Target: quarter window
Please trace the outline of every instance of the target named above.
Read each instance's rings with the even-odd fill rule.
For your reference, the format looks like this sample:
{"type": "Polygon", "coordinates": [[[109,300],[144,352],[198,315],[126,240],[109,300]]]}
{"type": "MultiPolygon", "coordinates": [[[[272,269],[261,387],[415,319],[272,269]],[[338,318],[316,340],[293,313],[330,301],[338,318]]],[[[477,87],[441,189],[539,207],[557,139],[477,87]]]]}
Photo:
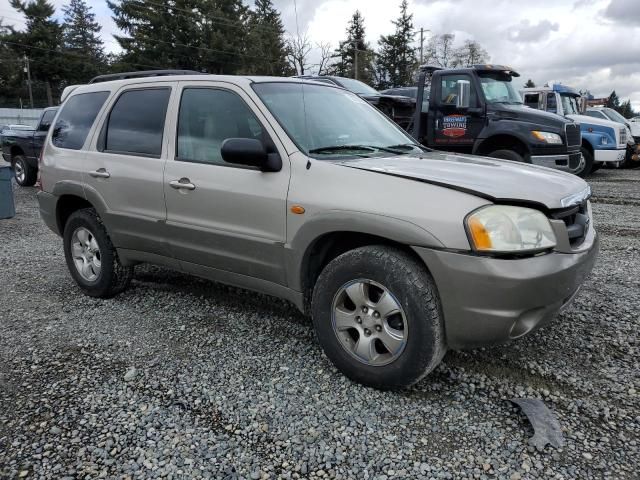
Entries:
{"type": "Polygon", "coordinates": [[[108,97],[110,92],[95,92],[91,93],[80,94],[70,97],[62,108],[62,110],[55,124],[52,135],[52,142],[56,147],[77,150],[81,149],[100,109],[108,97]]]}
{"type": "Polygon", "coordinates": [[[151,88],[125,91],[117,100],[109,116],[105,134],[104,151],[156,157],[161,156],[163,133],[167,108],[171,90],[170,88],[151,88]]]}
{"type": "Polygon", "coordinates": [[[265,141],[263,128],[246,103],[236,94],[227,90],[203,88],[186,88],[182,94],[178,122],[177,145],[177,160],[223,165],[230,165],[223,161],[221,154],[221,146],[224,140],[230,138],[250,138],[265,141]]]}

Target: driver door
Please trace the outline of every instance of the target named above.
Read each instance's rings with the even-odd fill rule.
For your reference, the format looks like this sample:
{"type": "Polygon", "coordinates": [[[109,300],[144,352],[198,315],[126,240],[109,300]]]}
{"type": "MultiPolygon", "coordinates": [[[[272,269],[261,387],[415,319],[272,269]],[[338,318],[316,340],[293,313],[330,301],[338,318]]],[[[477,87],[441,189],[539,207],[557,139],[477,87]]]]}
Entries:
{"type": "Polygon", "coordinates": [[[465,151],[470,150],[483,128],[485,122],[483,111],[479,106],[476,84],[471,76],[467,74],[446,74],[441,76],[436,80],[436,107],[431,135],[432,139],[431,144],[440,149],[455,151],[465,151]],[[458,85],[461,80],[470,82],[470,91],[469,108],[457,108],[458,85]]]}

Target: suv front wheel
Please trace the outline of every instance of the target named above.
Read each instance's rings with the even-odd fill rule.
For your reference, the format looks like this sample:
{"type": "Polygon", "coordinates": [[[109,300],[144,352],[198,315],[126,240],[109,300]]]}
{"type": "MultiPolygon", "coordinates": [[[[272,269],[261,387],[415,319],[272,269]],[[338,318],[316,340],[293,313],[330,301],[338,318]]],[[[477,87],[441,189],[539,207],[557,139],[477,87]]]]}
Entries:
{"type": "Polygon", "coordinates": [[[95,210],[89,208],[79,210],[71,214],[65,225],[63,239],[65,256],[68,268],[72,276],[84,293],[92,297],[109,298],[125,290],[129,284],[133,274],[133,267],[125,267],[120,264],[118,257],[105,228],[95,210]]]}
{"type": "Polygon", "coordinates": [[[382,246],[366,246],[344,253],[329,263],[320,275],[314,289],[312,301],[312,317],[318,339],[325,353],[339,370],[354,381],[379,389],[395,389],[409,386],[417,382],[436,367],[446,352],[442,314],[435,284],[424,265],[400,249],[382,246]]]}

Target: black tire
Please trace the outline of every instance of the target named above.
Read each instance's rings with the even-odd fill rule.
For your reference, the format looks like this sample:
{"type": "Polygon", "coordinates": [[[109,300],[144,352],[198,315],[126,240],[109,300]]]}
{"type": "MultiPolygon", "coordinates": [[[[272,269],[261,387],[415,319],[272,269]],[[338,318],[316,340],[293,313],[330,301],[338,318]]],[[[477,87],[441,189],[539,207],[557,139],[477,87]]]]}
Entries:
{"type": "Polygon", "coordinates": [[[341,372],[353,381],[382,390],[403,388],[415,384],[437,366],[446,352],[446,345],[442,312],[436,286],[425,266],[405,252],[397,248],[382,246],[367,246],[348,251],[330,262],[321,273],[314,288],[311,308],[313,321],[317,337],[326,355],[341,372]],[[385,287],[403,309],[406,316],[408,334],[403,349],[394,360],[384,365],[370,365],[357,359],[341,344],[333,327],[333,309],[334,299],[343,286],[357,279],[368,279],[385,287]]]}
{"type": "Polygon", "coordinates": [[[590,150],[583,146],[581,148],[581,152],[583,156],[584,160],[584,165],[581,171],[575,172],[576,175],[582,178],[586,178],[592,171],[594,162],[594,158],[590,150]]]}
{"type": "Polygon", "coordinates": [[[30,166],[26,160],[23,155],[15,155],[12,159],[11,163],[13,168],[16,182],[19,186],[28,187],[32,186],[36,183],[37,177],[37,169],[30,166]],[[20,171],[24,173],[21,175],[17,175],[20,171]]]}
{"type": "Polygon", "coordinates": [[[112,244],[105,227],[94,209],[88,208],[75,211],[70,215],[64,228],[63,243],[66,262],[71,275],[83,292],[91,297],[109,298],[125,290],[128,286],[133,275],[133,267],[125,267],[120,263],[115,249],[112,244]],[[101,266],[99,273],[94,281],[87,281],[76,268],[71,251],[73,233],[81,227],[89,231],[95,239],[99,248],[100,262],[101,266]]]}
{"type": "Polygon", "coordinates": [[[601,168],[603,167],[604,163],[602,162],[594,162],[592,165],[591,173],[593,173],[597,171],[601,168]]]}
{"type": "Polygon", "coordinates": [[[526,157],[524,157],[515,151],[505,149],[502,149],[491,152],[488,156],[493,158],[509,160],[524,163],[529,163],[526,157]]]}

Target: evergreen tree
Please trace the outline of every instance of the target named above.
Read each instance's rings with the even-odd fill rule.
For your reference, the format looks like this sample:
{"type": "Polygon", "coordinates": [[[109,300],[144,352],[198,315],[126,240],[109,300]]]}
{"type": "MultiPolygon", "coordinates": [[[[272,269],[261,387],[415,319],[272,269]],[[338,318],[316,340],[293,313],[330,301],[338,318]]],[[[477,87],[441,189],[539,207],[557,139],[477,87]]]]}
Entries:
{"type": "Polygon", "coordinates": [[[63,8],[64,16],[63,48],[69,55],[64,59],[67,66],[66,81],[71,84],[84,83],[94,76],[104,72],[106,65],[103,43],[99,36],[101,29],[100,25],[95,21],[95,15],[84,0],[70,0],[69,4],[63,8]]]}
{"type": "Polygon", "coordinates": [[[339,42],[339,46],[331,57],[335,60],[328,70],[332,75],[355,78],[364,82],[370,85],[373,83],[373,75],[372,62],[374,53],[365,39],[365,33],[364,18],[360,12],[356,11],[349,22],[347,29],[347,36],[346,40],[339,42]]]}
{"type": "Polygon", "coordinates": [[[621,115],[628,119],[633,117],[635,113],[631,104],[631,100],[627,100],[624,102],[622,102],[618,110],[621,115]]]}
{"type": "MultiPolygon", "coordinates": [[[[55,7],[46,0],[23,1],[19,0],[10,0],[11,7],[24,16],[26,25],[24,31],[16,31],[12,29],[3,38],[14,52],[19,59],[28,57],[34,95],[34,103],[38,106],[50,105],[55,104],[61,89],[61,81],[66,74],[65,57],[62,53],[62,28],[57,21],[52,18],[55,13],[55,7]]],[[[23,79],[26,83],[26,74],[23,79]]]]}
{"type": "Polygon", "coordinates": [[[524,86],[526,88],[535,88],[536,85],[535,84],[532,79],[528,79],[524,86]]]}
{"type": "Polygon", "coordinates": [[[387,36],[381,36],[379,42],[380,47],[376,63],[376,70],[379,89],[412,84],[414,72],[417,64],[415,49],[412,44],[415,33],[413,27],[412,14],[408,14],[407,0],[403,0],[400,6],[401,14],[399,18],[393,22],[396,28],[395,33],[387,36]]]}
{"type": "Polygon", "coordinates": [[[287,76],[294,73],[287,60],[287,44],[284,36],[285,32],[280,13],[275,9],[271,0],[255,0],[255,9],[249,12],[248,29],[245,58],[245,73],[249,74],[287,76]]]}
{"type": "Polygon", "coordinates": [[[620,100],[614,89],[608,98],[605,106],[616,109],[620,106],[620,100]]]}
{"type": "Polygon", "coordinates": [[[150,1],[142,3],[137,0],[107,0],[117,26],[126,35],[114,36],[124,51],[113,68],[117,70],[128,68],[138,69],[163,68],[191,69],[213,73],[234,73],[242,71],[245,65],[243,52],[247,34],[248,8],[243,5],[242,0],[182,0],[150,1]]]}

